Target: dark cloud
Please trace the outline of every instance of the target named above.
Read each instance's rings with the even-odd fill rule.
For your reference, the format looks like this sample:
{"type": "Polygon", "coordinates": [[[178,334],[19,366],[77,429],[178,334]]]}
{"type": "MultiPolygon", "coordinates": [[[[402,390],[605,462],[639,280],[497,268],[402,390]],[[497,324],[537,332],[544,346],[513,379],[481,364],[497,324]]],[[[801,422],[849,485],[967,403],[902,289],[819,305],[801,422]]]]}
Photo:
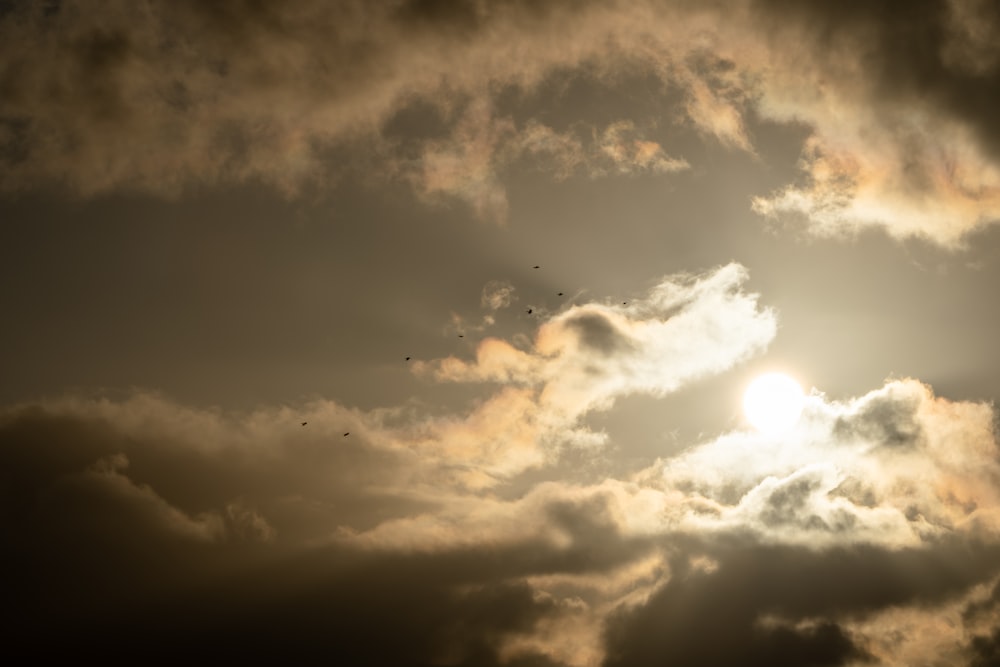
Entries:
{"type": "Polygon", "coordinates": [[[973,656],[969,663],[969,667],[997,667],[1000,663],[1000,627],[988,636],[977,636],[973,637],[970,647],[973,656]]]}
{"type": "Polygon", "coordinates": [[[604,315],[600,313],[581,313],[565,320],[566,328],[576,333],[584,346],[607,355],[627,353],[632,346],[628,336],[619,331],[611,321],[604,315]]]}
{"type": "MultiPolygon", "coordinates": [[[[151,651],[170,660],[193,654],[211,658],[329,660],[331,656],[357,664],[547,665],[556,663],[525,648],[513,656],[504,650],[510,636],[532,632],[537,622],[565,614],[559,599],[538,595],[523,578],[554,572],[583,575],[608,571],[649,552],[649,545],[620,535],[602,499],[555,502],[541,512],[567,542],[557,547],[545,539],[510,537],[493,544],[449,548],[437,553],[361,549],[331,537],[338,526],[366,527],[366,481],[380,486],[391,482],[394,469],[360,438],[347,445],[356,455],[335,454],[329,438],[320,447],[287,423],[291,444],[269,439],[268,430],[202,449],[196,431],[218,438],[211,415],[179,411],[161,402],[140,402],[100,419],[101,404],[90,404],[82,416],[68,417],[58,409],[29,408],[6,412],[0,430],[0,459],[3,465],[3,563],[15,574],[5,592],[9,636],[16,648],[26,650],[53,636],[46,650],[54,657],[99,649],[114,637],[115,652],[151,651]],[[194,422],[195,432],[170,431],[170,423],[194,422]],[[144,436],[128,432],[131,418],[143,423],[144,436]]],[[[396,511],[415,516],[429,509],[423,502],[398,503],[396,511]]],[[[312,416],[309,426],[323,428],[322,421],[312,416]]]]}
{"type": "Polygon", "coordinates": [[[993,586],[989,597],[984,600],[975,601],[966,606],[962,615],[964,621],[969,622],[976,621],[989,616],[990,612],[1000,608],[1000,582],[993,586]]]}
{"type": "Polygon", "coordinates": [[[748,665],[840,665],[866,661],[865,639],[842,627],[845,619],[867,615],[891,606],[938,603],[965,592],[969,587],[997,573],[996,550],[968,545],[945,545],[924,549],[887,550],[869,546],[818,551],[807,548],[759,546],[736,537],[705,549],[714,563],[707,572],[676,561],[677,573],[644,606],[609,621],[607,665],[646,665],[672,663],[691,665],[743,664],[748,665]]]}
{"type": "MultiPolygon", "coordinates": [[[[787,1],[357,2],[106,2],[99,8],[69,0],[59,3],[0,3],[0,187],[7,195],[60,188],[86,197],[128,191],[173,197],[216,191],[215,199],[149,207],[146,197],[12,207],[28,226],[39,218],[61,219],[37,234],[11,235],[33,252],[12,252],[6,308],[20,323],[7,353],[30,378],[34,367],[113,350],[119,367],[163,353],[231,389],[253,373],[303,392],[301,376],[332,376],[362,408],[318,398],[236,412],[188,407],[139,391],[117,400],[72,395],[0,411],[0,536],[9,650],[142,658],[420,665],[831,665],[968,660],[977,665],[997,663],[1000,467],[992,406],[940,398],[916,380],[896,380],[859,398],[836,401],[814,391],[796,428],[777,436],[742,429],[724,376],[693,400],[683,390],[766,351],[779,330],[777,313],[747,288],[748,271],[726,255],[745,253],[770,269],[777,294],[797,281],[780,260],[820,255],[745,232],[719,243],[747,207],[784,219],[800,214],[819,233],[851,233],[872,224],[953,247],[1000,216],[1000,133],[997,128],[1000,10],[985,0],[791,3],[787,1]],[[388,186],[385,197],[340,198],[330,226],[343,234],[285,234],[295,207],[349,172],[362,186],[388,186]],[[691,441],[662,435],[698,399],[726,414],[691,441]],[[481,233],[419,207],[454,201],[521,234],[481,233]],[[619,434],[594,417],[638,396],[664,421],[634,420],[619,434]],[[87,233],[127,207],[129,232],[87,233]],[[641,221],[587,239],[598,219],[641,221]],[[233,184],[264,192],[231,209],[233,184]],[[649,442],[641,462],[622,455],[630,440],[649,442]],[[683,178],[691,192],[668,197],[673,178],[683,178]],[[713,271],[677,274],[693,258],[713,271]]],[[[897,314],[902,288],[863,295],[870,312],[897,314]]],[[[817,282],[802,281],[803,302],[822,308],[817,282]]],[[[309,220],[329,217],[322,201],[309,220]]]]}
{"type": "Polygon", "coordinates": [[[62,482],[104,461],[113,463],[108,472],[123,472],[134,485],[155,489],[155,496],[190,517],[215,512],[220,538],[237,540],[274,529],[288,542],[315,537],[317,529],[328,531],[337,525],[364,529],[400,512],[424,508],[427,502],[387,490],[386,484],[393,486],[410,458],[369,446],[362,433],[346,440],[340,437],[339,424],[351,422],[346,414],[325,423],[310,423],[310,432],[292,436],[281,429],[295,423],[291,415],[269,415],[261,432],[241,423],[241,417],[225,418],[211,412],[186,411],[158,397],[138,396],[123,410],[139,419],[129,427],[123,413],[116,410],[103,417],[91,406],[70,417],[33,407],[7,413],[0,428],[0,456],[6,470],[18,470],[4,488],[8,506],[29,517],[31,504],[62,482]],[[257,511],[265,511],[271,523],[259,524],[257,511]]]}
{"type": "MultiPolygon", "coordinates": [[[[330,150],[357,137],[371,137],[395,112],[420,98],[459,104],[476,76],[464,68],[485,54],[485,43],[513,43],[518,16],[544,26],[557,24],[558,8],[536,12],[514,3],[485,9],[476,3],[327,3],[301,0],[277,6],[256,2],[107,4],[97,13],[83,3],[63,2],[58,13],[46,12],[39,3],[23,3],[3,17],[0,80],[0,113],[6,186],[23,190],[56,183],[85,194],[125,188],[174,195],[196,184],[262,181],[289,194],[336,176],[330,150]]],[[[482,82],[519,76],[518,67],[485,67],[482,82]]]]}
{"type": "Polygon", "coordinates": [[[978,140],[988,147],[994,158],[1000,157],[1000,134],[993,111],[1000,102],[1000,63],[996,46],[1000,33],[1000,11],[995,3],[972,0],[922,0],[902,4],[891,0],[798,3],[781,0],[756,0],[753,4],[774,28],[776,39],[782,39],[792,25],[804,35],[806,51],[819,60],[827,53],[834,68],[841,48],[855,49],[867,80],[863,85],[872,102],[887,105],[886,116],[904,113],[903,107],[912,105],[929,106],[944,115],[959,118],[975,131],[978,140]]]}
{"type": "Polygon", "coordinates": [[[763,213],[798,213],[806,216],[818,231],[850,230],[872,223],[884,224],[894,234],[922,236],[955,246],[966,231],[999,219],[996,173],[1000,136],[990,110],[998,103],[999,77],[995,5],[975,0],[924,0],[904,5],[892,2],[796,3],[764,0],[751,4],[774,49],[797,60],[787,71],[790,87],[771,101],[794,115],[808,108],[815,130],[802,155],[807,182],[759,200],[754,208],[763,213]],[[807,78],[824,87],[811,99],[800,87],[807,78]],[[814,104],[822,100],[831,113],[814,104]]]}
{"type": "Polygon", "coordinates": [[[762,521],[768,525],[777,525],[798,520],[803,522],[805,527],[827,527],[821,518],[814,514],[808,514],[808,500],[821,486],[823,480],[807,477],[803,477],[789,482],[773,490],[768,496],[766,502],[766,507],[761,514],[762,521]],[[802,510],[806,510],[806,516],[801,516],[802,510]]]}
{"type": "MultiPolygon", "coordinates": [[[[148,551],[122,550],[101,542],[89,547],[111,559],[102,563],[74,562],[89,555],[85,544],[64,545],[77,548],[58,561],[34,566],[39,569],[60,568],[53,580],[33,576],[31,584],[42,584],[28,595],[9,597],[9,609],[19,609],[18,618],[9,627],[16,648],[27,649],[51,637],[50,652],[61,657],[98,650],[114,638],[113,662],[125,661],[124,655],[147,651],[167,660],[193,655],[221,659],[327,662],[332,657],[358,664],[501,664],[501,640],[512,634],[531,631],[540,618],[560,612],[553,601],[537,598],[525,584],[502,584],[503,574],[493,567],[511,555],[502,550],[437,558],[373,556],[323,548],[293,555],[215,553],[174,547],[155,554],[164,544],[151,544],[148,551]],[[73,581],[87,581],[87,585],[66,588],[73,581]],[[23,604],[23,598],[40,602],[37,606],[23,604]]],[[[524,655],[523,664],[552,664],[540,656],[524,655]]],[[[135,535],[133,546],[147,535],[135,535]]]]}
{"type": "Polygon", "coordinates": [[[378,410],[363,414],[326,402],[240,414],[185,408],[146,393],[119,400],[73,398],[5,410],[0,421],[0,462],[4,473],[1,555],[14,577],[5,599],[15,648],[27,650],[45,633],[61,641],[52,651],[97,650],[110,632],[124,653],[155,650],[158,655],[311,660],[332,655],[359,664],[568,665],[706,664],[839,665],[883,656],[889,631],[879,626],[894,609],[912,614],[963,604],[971,641],[939,635],[941,646],[989,656],[995,600],[979,590],[996,580],[1000,558],[991,526],[992,492],[970,475],[965,498],[948,496],[949,466],[986,465],[977,458],[994,451],[983,405],[946,403],[913,381],[896,382],[850,404],[817,404],[796,450],[777,455],[746,446],[749,434],[730,434],[653,467],[648,478],[578,481],[573,466],[554,467],[521,494],[494,494],[498,480],[474,484],[493,464],[469,448],[489,448],[492,427],[475,414],[443,419],[460,437],[448,443],[410,439],[397,424],[416,417],[378,410]],[[918,448],[883,447],[884,429],[837,428],[837,423],[897,420],[897,413],[909,414],[927,431],[918,448]],[[840,475],[814,461],[819,451],[854,475],[858,489],[845,493],[840,475]],[[983,526],[964,522],[966,508],[948,525],[949,513],[956,502],[976,502],[983,526]],[[902,479],[914,464],[915,456],[928,483],[916,489],[902,479]],[[718,455],[735,440],[754,466],[718,455]],[[937,459],[941,432],[963,444],[937,459]],[[899,410],[863,408],[896,402],[899,410]],[[728,490],[713,496],[712,482],[728,490]],[[345,422],[353,438],[342,439],[345,422]]]}
{"type": "Polygon", "coordinates": [[[834,429],[839,437],[859,437],[876,442],[888,447],[917,447],[924,436],[918,413],[921,401],[921,396],[904,392],[888,392],[864,403],[857,412],[839,419],[834,429]]]}
{"type": "Polygon", "coordinates": [[[970,657],[969,667],[992,667],[1000,664],[1000,624],[998,624],[1000,608],[1000,582],[993,586],[988,598],[971,601],[962,612],[962,619],[966,632],[972,638],[967,647],[970,657]]]}

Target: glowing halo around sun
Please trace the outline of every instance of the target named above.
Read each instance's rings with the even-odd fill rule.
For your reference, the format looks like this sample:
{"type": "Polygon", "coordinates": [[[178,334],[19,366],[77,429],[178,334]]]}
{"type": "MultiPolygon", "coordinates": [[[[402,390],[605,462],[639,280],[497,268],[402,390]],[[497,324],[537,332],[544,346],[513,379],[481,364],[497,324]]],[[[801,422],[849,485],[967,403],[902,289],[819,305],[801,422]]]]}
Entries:
{"type": "Polygon", "coordinates": [[[747,419],[753,427],[762,433],[770,435],[779,434],[791,429],[799,419],[805,402],[805,397],[802,388],[794,379],[784,374],[775,372],[761,375],[754,379],[746,389],[743,400],[743,408],[747,419]]]}

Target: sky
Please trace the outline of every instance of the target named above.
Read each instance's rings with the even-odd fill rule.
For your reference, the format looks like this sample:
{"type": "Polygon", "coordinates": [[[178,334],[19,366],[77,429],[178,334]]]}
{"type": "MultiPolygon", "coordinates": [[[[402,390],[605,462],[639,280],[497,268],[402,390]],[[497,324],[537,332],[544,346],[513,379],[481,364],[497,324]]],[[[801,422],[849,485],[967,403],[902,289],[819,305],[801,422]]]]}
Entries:
{"type": "Polygon", "coordinates": [[[307,664],[509,667],[1000,665],[1000,453],[995,402],[1000,395],[1000,120],[1000,6],[990,0],[604,0],[166,1],[3,0],[0,4],[0,514],[5,646],[42,658],[100,655],[107,660],[251,660],[307,664]],[[806,391],[799,420],[784,430],[755,429],[741,407],[748,383],[767,371],[792,376],[806,391]]]}

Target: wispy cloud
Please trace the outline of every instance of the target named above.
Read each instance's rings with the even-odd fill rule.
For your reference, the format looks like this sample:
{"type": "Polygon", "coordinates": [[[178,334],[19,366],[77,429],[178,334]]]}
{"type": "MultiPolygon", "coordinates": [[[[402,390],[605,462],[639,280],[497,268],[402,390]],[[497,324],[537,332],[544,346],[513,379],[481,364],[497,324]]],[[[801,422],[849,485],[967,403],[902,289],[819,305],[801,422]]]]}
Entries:
{"type": "Polygon", "coordinates": [[[506,222],[509,207],[504,176],[515,165],[529,168],[557,181],[576,175],[598,178],[610,174],[667,173],[685,170],[690,166],[685,160],[669,156],[659,143],[644,138],[631,121],[616,121],[599,130],[592,130],[589,137],[573,131],[559,132],[532,119],[520,127],[511,118],[496,118],[486,103],[473,103],[464,113],[452,132],[446,139],[430,140],[424,143],[420,158],[416,163],[399,163],[395,168],[425,197],[444,195],[467,202],[479,218],[500,223],[506,222]]]}

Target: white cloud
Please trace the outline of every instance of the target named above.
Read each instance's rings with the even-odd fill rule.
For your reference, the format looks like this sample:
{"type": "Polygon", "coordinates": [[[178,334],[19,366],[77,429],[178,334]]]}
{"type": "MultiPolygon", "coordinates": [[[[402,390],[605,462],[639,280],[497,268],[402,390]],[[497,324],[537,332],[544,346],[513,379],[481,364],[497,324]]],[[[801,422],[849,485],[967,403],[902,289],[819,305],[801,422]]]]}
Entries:
{"type": "Polygon", "coordinates": [[[416,370],[446,381],[497,381],[540,387],[540,400],[545,409],[572,419],[588,411],[609,406],[616,398],[637,392],[660,396],[678,389],[682,384],[725,370],[766,348],[776,332],[776,315],[770,310],[758,308],[757,295],[741,291],[748,274],[741,265],[731,264],[699,276],[685,275],[667,276],[649,290],[648,294],[621,305],[594,303],[572,306],[541,324],[531,350],[521,350],[500,339],[485,339],[478,347],[476,361],[468,362],[452,357],[440,361],[415,365],[416,370]]]}
{"type": "Polygon", "coordinates": [[[750,529],[763,539],[816,547],[871,542],[892,547],[915,546],[958,533],[996,540],[1000,526],[1000,467],[991,406],[980,403],[952,402],[934,396],[927,386],[912,380],[898,380],[851,402],[828,402],[818,393],[810,397],[803,418],[794,431],[776,437],[740,430],[699,446],[663,464],[663,490],[672,496],[671,520],[694,531],[750,529]]]}

